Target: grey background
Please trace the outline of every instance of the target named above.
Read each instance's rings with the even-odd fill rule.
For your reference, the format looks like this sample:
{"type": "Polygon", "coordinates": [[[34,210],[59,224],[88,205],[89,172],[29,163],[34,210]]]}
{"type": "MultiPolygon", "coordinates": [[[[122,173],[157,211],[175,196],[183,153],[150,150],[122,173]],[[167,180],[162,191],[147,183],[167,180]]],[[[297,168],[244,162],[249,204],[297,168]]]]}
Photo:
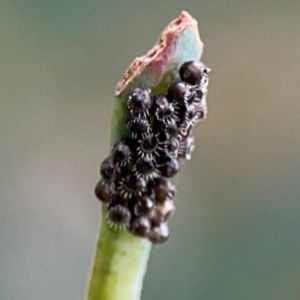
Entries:
{"type": "Polygon", "coordinates": [[[143,299],[264,300],[300,300],[300,183],[299,135],[300,125],[300,62],[299,58],[300,38],[300,1],[239,1],[235,0],[187,1],[160,1],[0,0],[0,239],[0,300],[29,300],[43,299],[82,300],[94,250],[100,218],[100,206],[92,193],[98,178],[98,164],[108,154],[111,101],[116,83],[134,57],[141,55],[155,43],[162,29],[184,9],[198,19],[202,38],[205,44],[203,61],[212,68],[208,101],[209,107],[209,118],[195,129],[196,147],[192,161],[185,164],[178,178],[177,212],[171,223],[172,236],[166,245],[153,250],[145,283],[143,299]]]}

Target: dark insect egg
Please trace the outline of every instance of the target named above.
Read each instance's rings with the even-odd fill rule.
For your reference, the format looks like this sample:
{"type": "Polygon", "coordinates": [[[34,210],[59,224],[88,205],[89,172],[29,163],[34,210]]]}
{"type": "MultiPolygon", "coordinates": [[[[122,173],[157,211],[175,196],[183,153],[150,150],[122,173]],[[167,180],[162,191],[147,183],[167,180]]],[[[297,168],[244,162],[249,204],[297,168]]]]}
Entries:
{"type": "Polygon", "coordinates": [[[174,215],[176,208],[173,200],[169,199],[166,200],[166,201],[162,203],[158,203],[157,206],[162,212],[164,216],[164,220],[166,221],[170,220],[173,215],[174,215]]]}
{"type": "Polygon", "coordinates": [[[134,138],[138,137],[137,136],[145,134],[149,132],[150,128],[149,122],[148,121],[146,117],[142,115],[135,115],[131,113],[129,113],[126,121],[127,127],[133,134],[134,138]]]}
{"type": "Polygon", "coordinates": [[[139,159],[136,163],[133,169],[133,173],[138,177],[145,177],[146,180],[154,177],[158,174],[157,173],[153,160],[147,160],[139,159]]]}
{"type": "Polygon", "coordinates": [[[165,131],[168,137],[177,137],[178,135],[178,127],[175,121],[176,120],[171,120],[173,121],[165,125],[165,131]]]}
{"type": "Polygon", "coordinates": [[[152,125],[153,131],[153,133],[157,136],[160,141],[164,141],[168,138],[166,137],[177,137],[178,133],[178,127],[176,123],[175,118],[171,118],[168,123],[165,123],[156,119],[153,122],[153,127],[152,125]],[[164,136],[164,138],[162,138],[160,137],[164,136]]]}
{"type": "Polygon", "coordinates": [[[168,102],[167,98],[163,96],[160,96],[155,99],[155,115],[157,119],[162,121],[165,122],[169,122],[172,117],[173,117],[174,113],[174,108],[172,104],[168,102]]]}
{"type": "Polygon", "coordinates": [[[165,217],[163,212],[156,204],[150,212],[148,217],[152,225],[158,225],[164,222],[165,218],[165,217]]]}
{"type": "Polygon", "coordinates": [[[109,208],[108,213],[108,217],[110,221],[114,224],[119,225],[123,225],[128,226],[131,218],[131,214],[128,208],[125,206],[121,204],[117,204],[117,205],[110,207],[109,208]]]}
{"type": "Polygon", "coordinates": [[[144,113],[151,107],[151,101],[152,103],[151,97],[150,90],[144,90],[139,88],[135,88],[130,94],[127,101],[128,106],[129,110],[135,114],[144,113]]]}
{"type": "Polygon", "coordinates": [[[194,142],[194,137],[187,137],[187,138],[180,141],[180,144],[178,154],[178,158],[183,159],[189,160],[191,159],[191,155],[195,147],[194,142]]]}
{"type": "Polygon", "coordinates": [[[99,200],[104,202],[105,203],[109,203],[116,193],[114,184],[106,182],[104,179],[101,179],[98,183],[95,189],[95,194],[99,200]]]}
{"type": "Polygon", "coordinates": [[[143,177],[138,177],[132,174],[122,179],[117,183],[117,188],[121,196],[125,199],[129,199],[133,195],[137,195],[142,193],[146,186],[146,182],[143,177]]]}
{"type": "Polygon", "coordinates": [[[187,109],[186,116],[186,121],[191,123],[191,125],[193,125],[197,123],[197,122],[205,117],[205,108],[202,103],[198,103],[192,104],[194,103],[190,104],[189,104],[187,109]]]}
{"type": "MultiPolygon", "coordinates": [[[[153,133],[156,137],[158,141],[158,144],[163,144],[168,138],[168,134],[166,130],[166,125],[168,124],[162,124],[164,125],[160,128],[158,128],[158,125],[155,129],[154,127],[157,126],[153,123],[154,126],[153,127],[153,133]]],[[[161,121],[156,121],[159,122],[161,121]]]]}
{"type": "Polygon", "coordinates": [[[178,159],[169,157],[171,158],[168,158],[165,163],[157,167],[157,168],[160,172],[162,176],[169,178],[174,177],[178,172],[180,168],[180,164],[178,159]]]}
{"type": "Polygon", "coordinates": [[[181,81],[177,81],[173,83],[172,83],[168,89],[167,97],[170,102],[172,102],[176,101],[181,104],[184,104],[185,100],[186,102],[187,93],[189,89],[188,85],[185,82],[181,81]]]}
{"type": "Polygon", "coordinates": [[[149,215],[149,218],[152,223],[153,224],[158,225],[170,219],[174,213],[175,212],[175,208],[174,201],[169,199],[166,200],[166,201],[155,204],[149,215]]]}
{"type": "Polygon", "coordinates": [[[179,141],[174,137],[170,137],[166,142],[164,146],[164,148],[167,154],[168,155],[172,157],[177,157],[177,155],[179,148],[179,141]]]}
{"type": "Polygon", "coordinates": [[[131,153],[130,147],[123,142],[122,141],[118,141],[114,146],[112,150],[112,154],[113,160],[115,164],[123,165],[127,163],[130,159],[131,153]]]}
{"type": "Polygon", "coordinates": [[[142,237],[148,237],[149,234],[151,229],[151,224],[149,218],[145,216],[142,216],[131,220],[130,225],[130,230],[134,235],[142,237]]]}
{"type": "Polygon", "coordinates": [[[155,201],[160,203],[166,201],[167,199],[171,199],[175,196],[176,192],[176,187],[169,178],[161,177],[149,182],[148,190],[153,190],[155,195],[155,201]]]}
{"type": "Polygon", "coordinates": [[[142,196],[136,198],[136,202],[134,206],[134,211],[135,215],[140,216],[142,216],[148,214],[152,209],[154,205],[153,199],[148,195],[147,194],[143,194],[142,196]]]}
{"type": "MultiPolygon", "coordinates": [[[[168,130],[169,132],[169,128],[168,124],[164,124],[164,123],[160,121],[157,121],[153,123],[153,133],[157,139],[158,143],[158,146],[155,153],[156,155],[156,157],[162,155],[164,151],[164,144],[168,139],[169,137],[168,130]]],[[[170,132],[172,129],[171,127],[170,132]]]]}
{"type": "Polygon", "coordinates": [[[167,224],[168,223],[161,223],[159,226],[155,226],[151,228],[151,230],[149,234],[149,240],[154,244],[161,244],[167,241],[169,237],[169,228],[167,224]]]}
{"type": "Polygon", "coordinates": [[[170,157],[167,154],[164,148],[161,148],[163,149],[156,152],[159,153],[155,156],[154,161],[157,171],[158,169],[158,167],[162,165],[167,161],[168,161],[170,157]]]}
{"type": "Polygon", "coordinates": [[[146,136],[140,140],[140,143],[137,149],[137,152],[140,159],[149,161],[153,159],[158,150],[159,146],[159,142],[157,137],[153,134],[151,134],[146,136]]]}
{"type": "Polygon", "coordinates": [[[207,72],[207,70],[204,64],[200,62],[191,61],[187,61],[189,62],[186,62],[180,67],[179,72],[180,78],[184,81],[192,85],[195,85],[200,83],[203,76],[204,72],[207,72]]]}
{"type": "Polygon", "coordinates": [[[100,173],[104,179],[105,179],[110,182],[114,181],[116,178],[119,171],[119,167],[114,164],[113,159],[112,157],[107,157],[102,163],[100,167],[100,173]]]}
{"type": "Polygon", "coordinates": [[[153,121],[152,128],[153,132],[155,135],[159,135],[160,133],[164,131],[166,126],[163,121],[157,120],[156,117],[153,121]]]}
{"type": "Polygon", "coordinates": [[[154,152],[158,145],[158,141],[156,137],[153,135],[152,135],[144,138],[141,143],[141,149],[145,152],[154,152]]]}
{"type": "Polygon", "coordinates": [[[197,85],[193,87],[193,95],[190,100],[189,103],[189,104],[194,103],[199,103],[203,100],[204,96],[204,93],[200,85],[197,85]]]}
{"type": "MultiPolygon", "coordinates": [[[[158,140],[160,146],[166,142],[168,138],[168,134],[167,134],[166,130],[161,131],[157,136],[156,136],[158,140]]],[[[161,147],[159,147],[159,150],[161,150],[161,147]]]]}
{"type": "Polygon", "coordinates": [[[192,121],[196,118],[197,114],[196,108],[194,104],[189,104],[187,107],[186,116],[186,120],[191,122],[192,123],[194,122],[192,121]]]}

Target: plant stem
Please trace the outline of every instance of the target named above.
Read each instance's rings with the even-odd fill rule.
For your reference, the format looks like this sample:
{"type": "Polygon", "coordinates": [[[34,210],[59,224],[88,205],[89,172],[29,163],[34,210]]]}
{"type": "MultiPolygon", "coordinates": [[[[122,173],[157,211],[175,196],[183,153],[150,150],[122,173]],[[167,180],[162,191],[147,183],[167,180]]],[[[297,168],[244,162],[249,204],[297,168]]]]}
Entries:
{"type": "MultiPolygon", "coordinates": [[[[157,44],[143,57],[136,58],[125,73],[122,79],[118,84],[113,104],[114,108],[111,126],[111,145],[123,137],[129,136],[125,124],[125,120],[127,112],[126,97],[129,90],[134,87],[149,88],[155,93],[166,93],[168,87],[172,81],[176,78],[178,70],[182,63],[192,60],[200,60],[203,48],[203,44],[200,39],[198,31],[197,23],[187,12],[182,12],[180,16],[171,22],[163,32],[157,44]]],[[[139,300],[141,295],[142,285],[151,249],[151,243],[146,239],[139,238],[130,234],[127,230],[116,230],[110,227],[106,221],[107,207],[103,204],[102,213],[102,222],[94,260],[94,265],[92,271],[86,300],[139,300]]]]}
{"type": "MultiPolygon", "coordinates": [[[[140,299],[142,284],[146,269],[151,247],[151,244],[148,240],[135,237],[126,231],[115,230],[108,226],[105,218],[103,218],[97,245],[94,267],[91,278],[88,296],[88,300],[111,299],[127,299],[136,300],[140,299]]],[[[107,208],[103,206],[102,213],[105,216],[107,208]]]]}

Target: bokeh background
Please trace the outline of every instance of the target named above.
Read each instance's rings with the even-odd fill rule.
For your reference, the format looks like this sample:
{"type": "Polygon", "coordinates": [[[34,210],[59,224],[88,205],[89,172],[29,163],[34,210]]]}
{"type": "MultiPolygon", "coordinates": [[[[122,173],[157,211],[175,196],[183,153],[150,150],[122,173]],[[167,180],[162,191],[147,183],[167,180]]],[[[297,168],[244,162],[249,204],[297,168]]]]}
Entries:
{"type": "Polygon", "coordinates": [[[0,0],[0,275],[0,300],[7,300],[72,300],[83,300],[100,220],[100,206],[92,193],[98,178],[98,165],[109,151],[109,132],[112,98],[116,84],[133,58],[143,54],[154,44],[163,28],[185,8],[199,21],[201,36],[205,44],[203,61],[212,68],[208,102],[209,118],[195,129],[196,149],[191,162],[185,164],[178,178],[177,212],[171,223],[171,238],[167,244],[153,250],[143,292],[143,300],[178,300],[300,300],[300,81],[300,2],[268,0],[153,1],[0,0]]]}

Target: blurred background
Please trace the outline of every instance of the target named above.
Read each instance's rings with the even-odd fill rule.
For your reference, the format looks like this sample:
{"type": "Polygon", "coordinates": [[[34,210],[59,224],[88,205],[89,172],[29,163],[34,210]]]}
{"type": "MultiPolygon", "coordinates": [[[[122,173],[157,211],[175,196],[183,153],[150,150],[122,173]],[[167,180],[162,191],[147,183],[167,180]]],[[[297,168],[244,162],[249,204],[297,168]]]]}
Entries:
{"type": "Polygon", "coordinates": [[[116,84],[134,57],[142,55],[155,43],[164,27],[184,9],[199,21],[201,36],[205,44],[203,60],[212,69],[208,100],[209,118],[195,129],[196,145],[192,161],[185,164],[178,178],[177,212],[171,223],[171,238],[165,246],[153,248],[143,293],[143,300],[180,300],[291,300],[300,299],[300,105],[300,34],[300,2],[268,0],[239,1],[235,0],[154,1],[0,0],[0,293],[0,300],[54,300],[82,300],[92,260],[100,219],[100,205],[94,196],[93,190],[99,177],[98,166],[109,150],[109,132],[112,98],[116,84]]]}

